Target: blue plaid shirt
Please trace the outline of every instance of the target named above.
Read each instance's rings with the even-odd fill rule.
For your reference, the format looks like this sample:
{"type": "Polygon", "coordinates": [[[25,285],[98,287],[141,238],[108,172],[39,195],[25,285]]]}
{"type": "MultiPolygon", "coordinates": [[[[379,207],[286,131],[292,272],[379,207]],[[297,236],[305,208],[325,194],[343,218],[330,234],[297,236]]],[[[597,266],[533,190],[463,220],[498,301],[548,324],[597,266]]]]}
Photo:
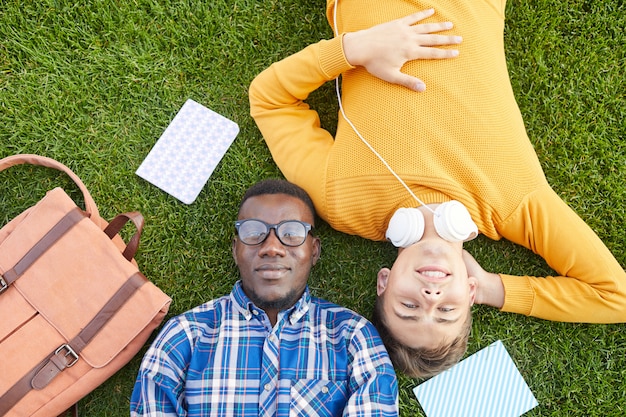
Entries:
{"type": "Polygon", "coordinates": [[[144,356],[131,399],[131,416],[286,416],[397,416],[397,380],[389,358],[373,325],[359,315],[347,309],[310,295],[308,288],[295,306],[279,313],[276,325],[272,329],[268,317],[247,298],[238,281],[230,295],[206,303],[168,321],[144,356]]]}

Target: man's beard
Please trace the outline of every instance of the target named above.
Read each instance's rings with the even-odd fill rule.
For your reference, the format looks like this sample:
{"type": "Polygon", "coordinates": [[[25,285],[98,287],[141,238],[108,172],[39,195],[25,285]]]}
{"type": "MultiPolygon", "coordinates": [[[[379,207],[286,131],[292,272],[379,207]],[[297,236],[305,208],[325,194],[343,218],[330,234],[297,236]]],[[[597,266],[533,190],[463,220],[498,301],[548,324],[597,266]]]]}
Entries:
{"type": "Polygon", "coordinates": [[[278,299],[270,301],[262,298],[251,289],[246,289],[245,291],[248,296],[253,303],[259,308],[266,310],[270,310],[274,309],[280,311],[287,309],[293,306],[298,300],[301,297],[302,291],[294,289],[290,291],[282,297],[278,299]]]}

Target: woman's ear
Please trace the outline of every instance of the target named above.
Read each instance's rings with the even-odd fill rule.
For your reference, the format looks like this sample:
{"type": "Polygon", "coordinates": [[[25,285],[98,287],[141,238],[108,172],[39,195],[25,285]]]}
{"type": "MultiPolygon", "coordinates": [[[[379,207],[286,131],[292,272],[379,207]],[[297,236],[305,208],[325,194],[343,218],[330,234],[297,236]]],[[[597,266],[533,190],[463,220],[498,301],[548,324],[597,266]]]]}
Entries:
{"type": "Polygon", "coordinates": [[[475,301],[477,288],[477,284],[478,282],[476,278],[472,276],[469,276],[468,279],[469,285],[470,305],[470,306],[474,305],[475,301]]]}
{"type": "Polygon", "coordinates": [[[388,268],[383,268],[381,269],[380,269],[377,275],[377,295],[380,296],[383,294],[387,286],[389,274],[390,274],[390,269],[388,268]]]}

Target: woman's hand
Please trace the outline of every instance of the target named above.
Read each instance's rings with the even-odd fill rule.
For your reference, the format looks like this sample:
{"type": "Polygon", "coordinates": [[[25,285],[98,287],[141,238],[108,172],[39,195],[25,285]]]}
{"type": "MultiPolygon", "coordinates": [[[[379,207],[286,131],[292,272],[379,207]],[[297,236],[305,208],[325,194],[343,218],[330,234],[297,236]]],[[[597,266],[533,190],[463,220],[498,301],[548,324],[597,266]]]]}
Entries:
{"type": "Polygon", "coordinates": [[[500,275],[485,271],[470,253],[463,249],[463,259],[468,272],[468,276],[475,277],[477,281],[476,296],[474,300],[476,304],[483,304],[495,307],[500,308],[504,305],[505,290],[500,275]]]}
{"type": "Polygon", "coordinates": [[[343,42],[344,53],[349,63],[354,66],[363,66],[371,74],[383,80],[404,86],[415,91],[425,91],[424,81],[401,72],[401,69],[406,62],[418,59],[441,59],[452,58],[458,56],[458,50],[437,48],[436,46],[459,44],[462,40],[460,36],[438,35],[434,33],[451,29],[454,25],[450,22],[415,24],[433,15],[434,9],[429,9],[363,30],[344,34],[343,42]]]}

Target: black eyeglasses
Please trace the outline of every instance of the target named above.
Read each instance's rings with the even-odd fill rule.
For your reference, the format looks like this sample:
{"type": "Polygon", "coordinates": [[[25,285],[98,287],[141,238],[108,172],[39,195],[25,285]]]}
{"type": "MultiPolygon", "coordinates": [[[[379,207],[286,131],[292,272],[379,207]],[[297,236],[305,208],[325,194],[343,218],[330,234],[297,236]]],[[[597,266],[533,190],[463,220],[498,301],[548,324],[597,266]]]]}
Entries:
{"type": "Polygon", "coordinates": [[[276,236],[283,245],[293,247],[302,245],[306,240],[309,231],[314,230],[311,224],[296,220],[289,220],[283,221],[277,224],[269,224],[257,219],[247,219],[245,220],[239,220],[235,222],[235,227],[240,241],[247,245],[258,245],[264,242],[270,234],[271,229],[274,229],[276,236]]]}

